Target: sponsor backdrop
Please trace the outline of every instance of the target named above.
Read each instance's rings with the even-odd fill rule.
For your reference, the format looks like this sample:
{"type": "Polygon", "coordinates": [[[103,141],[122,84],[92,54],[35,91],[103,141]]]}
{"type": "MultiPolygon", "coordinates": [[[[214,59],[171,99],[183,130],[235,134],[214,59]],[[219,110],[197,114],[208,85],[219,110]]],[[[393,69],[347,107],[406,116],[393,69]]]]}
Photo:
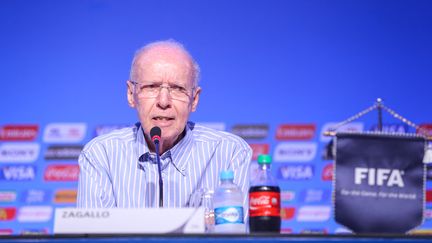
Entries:
{"type": "MultiPolygon", "coordinates": [[[[94,137],[136,122],[136,113],[127,106],[125,84],[134,50],[149,41],[173,38],[185,44],[201,66],[203,92],[198,110],[190,119],[244,137],[254,150],[254,160],[259,153],[270,153],[274,159],[272,168],[282,190],[282,227],[284,233],[340,233],[348,230],[335,223],[331,203],[333,161],[321,159],[330,138],[320,135],[334,124],[373,104],[376,98],[381,97],[386,105],[432,132],[432,121],[430,104],[432,49],[432,1],[274,1],[103,1],[99,0],[77,1],[7,1],[0,2],[0,70],[2,81],[2,93],[0,100],[0,234],[51,234],[54,207],[75,206],[78,172],[77,157],[84,144],[94,137]]],[[[428,171],[425,221],[418,230],[432,231],[432,197],[431,170],[428,171]]],[[[376,126],[376,112],[343,127],[351,131],[374,130],[376,126]]],[[[390,132],[417,132],[412,128],[385,114],[384,130],[390,132]]],[[[253,161],[251,168],[252,172],[257,168],[253,161]]]]}

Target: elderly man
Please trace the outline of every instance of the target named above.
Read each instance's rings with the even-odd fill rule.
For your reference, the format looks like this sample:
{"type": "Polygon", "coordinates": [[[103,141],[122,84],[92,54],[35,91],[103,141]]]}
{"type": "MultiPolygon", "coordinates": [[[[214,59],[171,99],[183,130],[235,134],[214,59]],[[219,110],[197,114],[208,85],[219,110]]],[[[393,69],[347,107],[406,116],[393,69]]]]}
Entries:
{"type": "Polygon", "coordinates": [[[130,78],[127,82],[127,97],[129,106],[137,110],[139,121],[135,126],[114,131],[108,134],[97,137],[88,143],[83,150],[79,159],[80,170],[77,207],[159,207],[158,165],[155,152],[155,147],[150,137],[150,131],[155,125],[161,128],[160,148],[159,152],[160,156],[163,183],[163,207],[183,207],[188,205],[191,194],[200,189],[214,190],[219,184],[219,171],[229,169],[234,171],[235,178],[234,182],[241,187],[244,197],[244,209],[247,214],[247,195],[249,183],[249,165],[252,153],[251,149],[245,141],[230,133],[218,131],[188,122],[189,115],[197,109],[201,90],[198,85],[199,75],[199,67],[189,53],[178,43],[170,40],[148,44],[136,52],[131,68],[130,78]]]}

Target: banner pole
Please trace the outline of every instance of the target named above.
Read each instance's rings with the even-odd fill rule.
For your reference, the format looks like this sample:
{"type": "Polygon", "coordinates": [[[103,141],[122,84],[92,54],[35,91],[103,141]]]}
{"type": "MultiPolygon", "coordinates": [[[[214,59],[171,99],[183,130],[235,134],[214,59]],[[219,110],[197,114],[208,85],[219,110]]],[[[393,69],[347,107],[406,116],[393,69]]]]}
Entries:
{"type": "Polygon", "coordinates": [[[378,118],[378,129],[381,133],[382,131],[383,124],[382,121],[382,100],[381,98],[377,98],[377,102],[378,118]]]}

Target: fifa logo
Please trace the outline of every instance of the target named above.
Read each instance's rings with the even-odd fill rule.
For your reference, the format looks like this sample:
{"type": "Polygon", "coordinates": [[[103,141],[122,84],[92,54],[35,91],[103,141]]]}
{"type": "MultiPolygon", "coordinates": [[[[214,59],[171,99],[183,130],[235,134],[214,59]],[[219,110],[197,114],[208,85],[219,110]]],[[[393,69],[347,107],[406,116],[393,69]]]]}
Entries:
{"type": "Polygon", "coordinates": [[[367,181],[368,185],[373,186],[384,186],[391,187],[395,186],[400,187],[404,187],[404,182],[402,176],[404,175],[404,171],[395,169],[373,168],[368,168],[356,167],[355,170],[354,181],[355,179],[355,184],[359,185],[366,181],[367,181]]]}

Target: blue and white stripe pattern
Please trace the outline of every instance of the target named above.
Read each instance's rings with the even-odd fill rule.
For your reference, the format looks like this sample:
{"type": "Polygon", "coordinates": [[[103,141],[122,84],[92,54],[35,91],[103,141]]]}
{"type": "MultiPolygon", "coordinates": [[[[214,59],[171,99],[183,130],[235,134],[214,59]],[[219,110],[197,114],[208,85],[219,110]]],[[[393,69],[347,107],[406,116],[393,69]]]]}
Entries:
{"type": "MultiPolygon", "coordinates": [[[[87,208],[128,207],[134,208],[145,207],[158,207],[159,192],[158,187],[158,174],[157,165],[154,153],[150,153],[139,122],[136,126],[122,129],[98,137],[89,142],[84,148],[79,159],[80,172],[78,190],[77,206],[87,208]]],[[[252,154],[250,146],[242,139],[235,135],[225,132],[215,130],[189,122],[186,127],[186,136],[170,150],[161,155],[161,165],[164,184],[164,207],[186,207],[191,194],[198,189],[214,190],[219,184],[219,171],[230,169],[234,171],[235,183],[243,190],[245,214],[247,214],[247,203],[249,184],[249,166],[252,154]]]]}

